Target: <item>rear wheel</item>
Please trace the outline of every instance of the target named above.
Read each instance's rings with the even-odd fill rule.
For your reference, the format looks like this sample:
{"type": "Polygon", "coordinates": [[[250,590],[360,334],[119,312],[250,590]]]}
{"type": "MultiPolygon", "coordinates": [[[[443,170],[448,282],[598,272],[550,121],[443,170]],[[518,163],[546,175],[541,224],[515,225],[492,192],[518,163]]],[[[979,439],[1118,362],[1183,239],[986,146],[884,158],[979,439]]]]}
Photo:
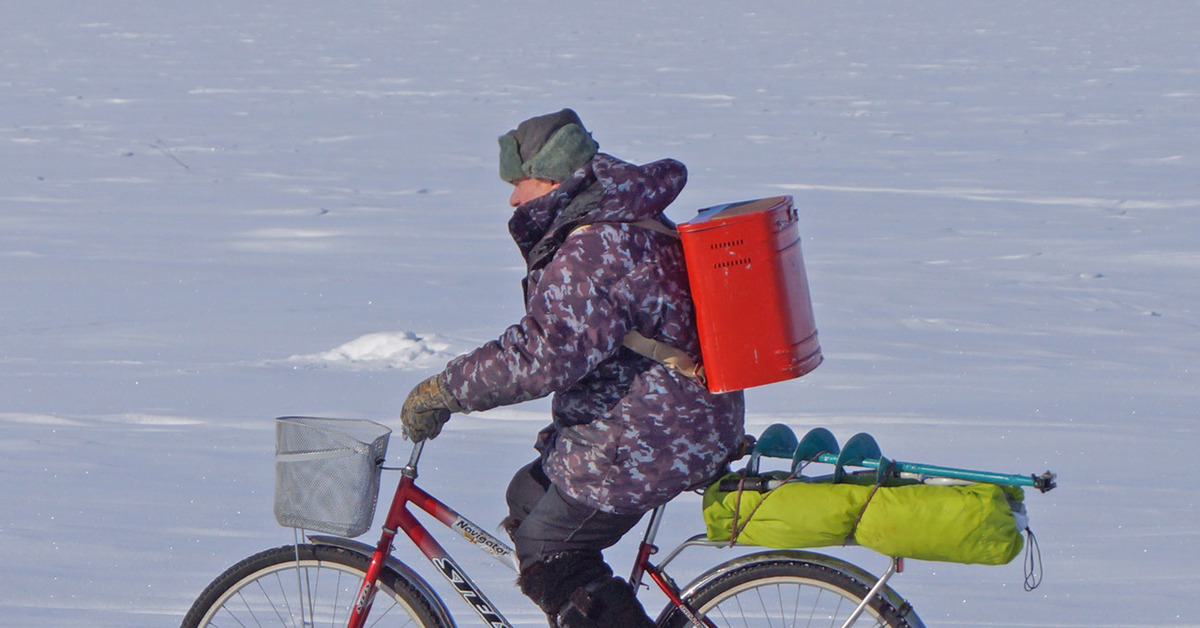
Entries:
{"type": "MultiPolygon", "coordinates": [[[[797,560],[753,562],[734,569],[708,583],[693,593],[688,600],[689,605],[720,628],[729,628],[843,626],[872,585],[847,574],[823,565],[797,560]]],[[[898,607],[882,596],[877,596],[852,626],[856,627],[883,626],[894,628],[911,628],[922,625],[906,604],[898,607]]],[[[667,627],[680,628],[693,625],[677,610],[662,624],[667,627]]]]}
{"type": "MultiPolygon", "coordinates": [[[[319,625],[324,626],[346,626],[370,559],[358,553],[334,546],[303,544],[279,547],[256,554],[231,567],[203,591],[184,619],[181,628],[197,628],[231,626],[283,627],[319,625]]],[[[378,588],[368,619],[368,626],[445,628],[432,609],[431,603],[399,574],[385,567],[378,580],[378,588]]]]}

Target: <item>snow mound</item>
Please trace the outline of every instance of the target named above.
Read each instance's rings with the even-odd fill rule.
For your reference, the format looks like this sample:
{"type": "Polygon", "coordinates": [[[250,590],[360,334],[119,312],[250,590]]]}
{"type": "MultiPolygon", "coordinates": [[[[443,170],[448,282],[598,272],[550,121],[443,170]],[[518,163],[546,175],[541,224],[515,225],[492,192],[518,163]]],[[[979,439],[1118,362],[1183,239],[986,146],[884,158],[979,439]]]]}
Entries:
{"type": "Polygon", "coordinates": [[[449,342],[433,334],[424,335],[407,332],[379,332],[367,334],[328,351],[312,354],[291,356],[286,362],[294,365],[312,367],[337,367],[358,370],[397,369],[411,370],[441,367],[455,355],[449,342]]]}

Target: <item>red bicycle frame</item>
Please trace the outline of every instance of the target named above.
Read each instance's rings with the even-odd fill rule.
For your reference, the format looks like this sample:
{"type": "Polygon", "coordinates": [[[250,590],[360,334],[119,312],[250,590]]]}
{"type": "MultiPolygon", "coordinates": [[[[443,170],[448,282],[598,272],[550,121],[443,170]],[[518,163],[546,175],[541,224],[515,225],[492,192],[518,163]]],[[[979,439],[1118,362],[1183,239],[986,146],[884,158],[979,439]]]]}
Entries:
{"type": "MultiPolygon", "coordinates": [[[[487,625],[496,628],[512,628],[508,621],[413,514],[408,508],[410,504],[420,509],[479,548],[515,571],[519,571],[515,551],[506,544],[459,514],[435,497],[416,486],[416,465],[424,444],[415,444],[409,463],[400,470],[402,475],[384,524],[382,533],[371,559],[348,624],[348,628],[362,628],[370,610],[376,590],[377,580],[391,551],[393,541],[398,531],[403,530],[413,543],[455,590],[475,611],[487,625]]],[[[715,628],[706,618],[701,619],[681,600],[677,587],[648,558],[658,550],[653,541],[662,518],[663,508],[659,507],[652,512],[650,524],[640,545],[629,583],[637,590],[641,587],[643,574],[648,575],[674,605],[695,623],[715,628]]]]}

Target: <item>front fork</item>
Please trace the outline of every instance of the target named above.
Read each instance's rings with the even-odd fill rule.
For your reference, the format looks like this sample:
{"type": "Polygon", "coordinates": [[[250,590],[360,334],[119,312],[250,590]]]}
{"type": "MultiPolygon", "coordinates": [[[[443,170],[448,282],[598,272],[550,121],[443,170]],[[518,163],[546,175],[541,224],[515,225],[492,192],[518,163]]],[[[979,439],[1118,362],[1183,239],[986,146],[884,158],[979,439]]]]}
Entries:
{"type": "Polygon", "coordinates": [[[348,624],[346,628],[362,628],[369,613],[377,588],[377,581],[391,550],[393,540],[395,535],[394,531],[385,529],[369,563],[367,571],[358,593],[348,624]]]}

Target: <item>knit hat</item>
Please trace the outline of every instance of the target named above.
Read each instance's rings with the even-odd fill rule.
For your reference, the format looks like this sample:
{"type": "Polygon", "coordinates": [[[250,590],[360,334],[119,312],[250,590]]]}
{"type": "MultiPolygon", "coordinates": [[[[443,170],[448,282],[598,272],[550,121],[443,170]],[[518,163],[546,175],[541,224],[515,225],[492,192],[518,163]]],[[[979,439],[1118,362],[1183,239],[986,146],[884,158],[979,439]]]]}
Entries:
{"type": "Polygon", "coordinates": [[[517,128],[499,137],[500,152],[499,169],[500,177],[507,182],[513,183],[521,179],[534,178],[561,182],[570,177],[573,172],[590,161],[599,148],[583,125],[578,115],[572,109],[564,109],[558,112],[532,118],[521,123],[517,128]]]}

